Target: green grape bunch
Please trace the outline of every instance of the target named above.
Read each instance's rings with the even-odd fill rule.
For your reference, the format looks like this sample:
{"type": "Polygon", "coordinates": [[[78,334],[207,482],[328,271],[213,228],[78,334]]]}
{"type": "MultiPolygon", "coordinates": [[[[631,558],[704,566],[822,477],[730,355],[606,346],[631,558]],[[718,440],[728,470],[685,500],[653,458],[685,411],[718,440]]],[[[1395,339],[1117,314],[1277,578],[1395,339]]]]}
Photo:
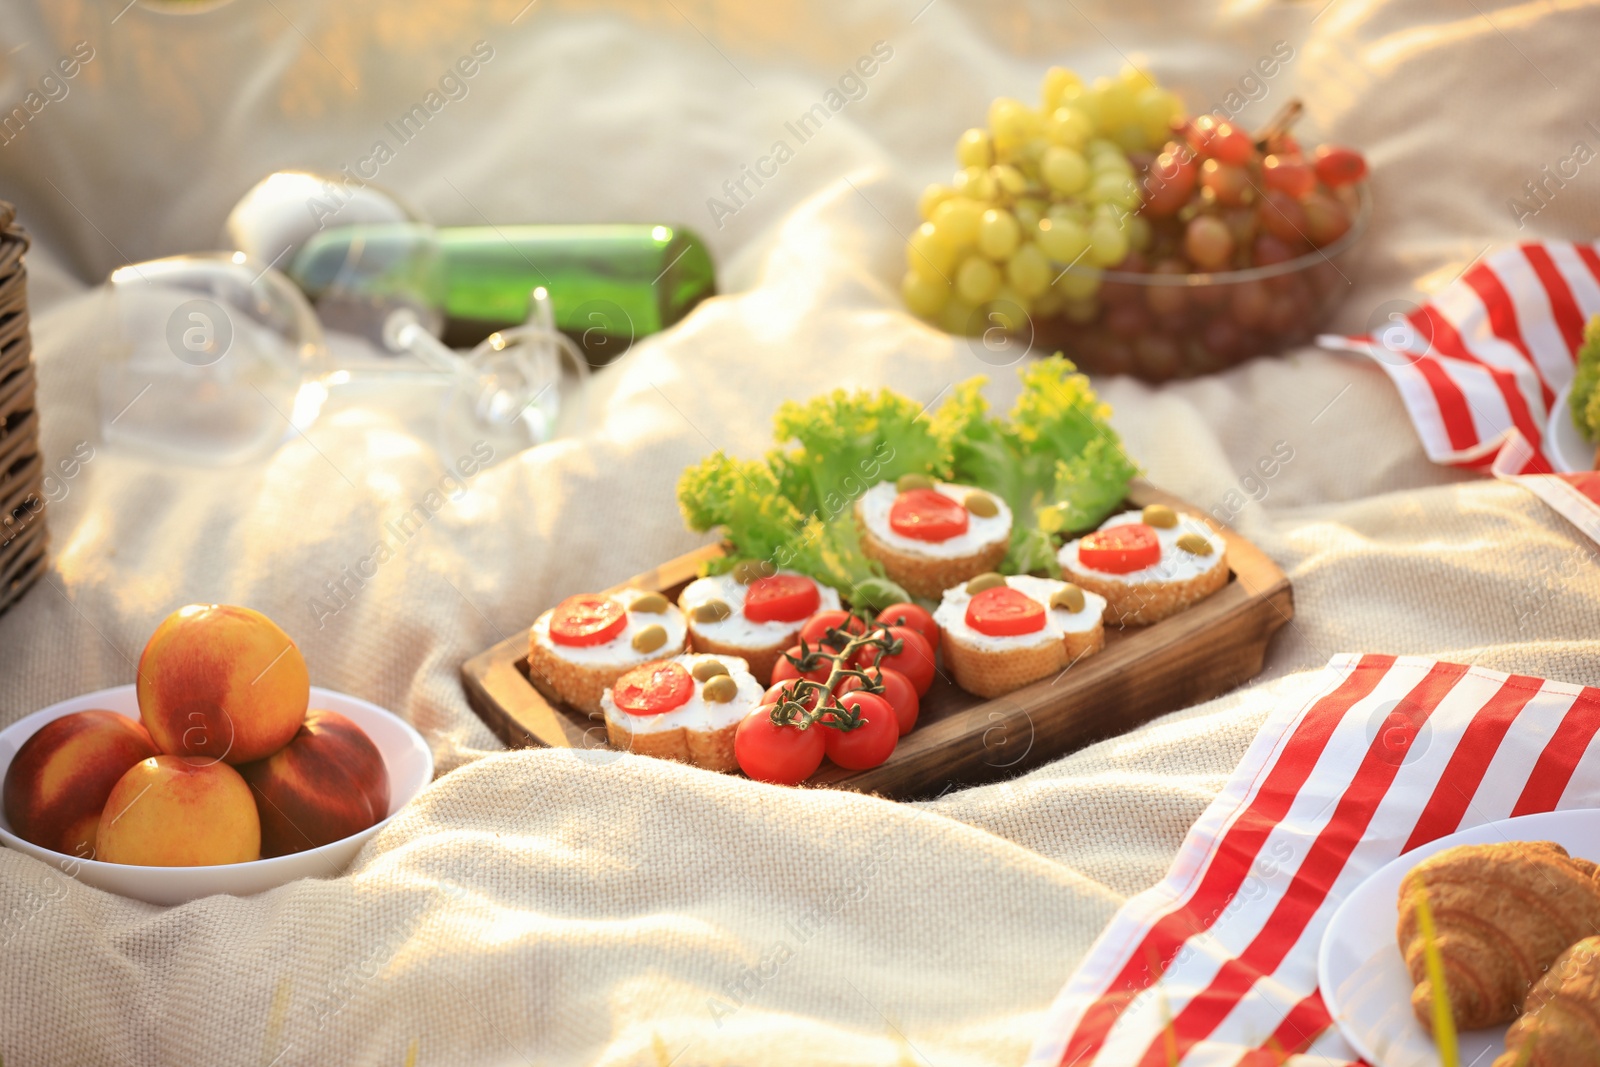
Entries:
{"type": "Polygon", "coordinates": [[[1078,323],[1095,318],[1100,269],[1111,268],[1150,243],[1150,225],[1136,213],[1141,204],[1140,184],[1131,154],[1147,155],[1167,141],[1183,114],[1182,102],[1145,72],[1128,65],[1116,78],[1102,77],[1087,85],[1071,70],[1054,66],[1045,74],[1038,108],[1012,98],[997,98],[989,107],[986,127],[966,130],[954,150],[959,167],[950,184],[929,185],[919,200],[922,223],[909,240],[902,296],[911,312],[957,335],[994,323],[1017,330],[1024,316],[1063,316],[1078,323]]]}

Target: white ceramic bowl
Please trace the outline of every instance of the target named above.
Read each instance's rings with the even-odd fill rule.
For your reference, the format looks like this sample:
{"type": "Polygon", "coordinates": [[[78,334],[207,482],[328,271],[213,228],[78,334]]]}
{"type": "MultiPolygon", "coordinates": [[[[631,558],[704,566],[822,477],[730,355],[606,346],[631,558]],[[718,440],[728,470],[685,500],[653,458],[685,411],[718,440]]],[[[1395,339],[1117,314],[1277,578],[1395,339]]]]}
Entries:
{"type": "MultiPolygon", "coordinates": [[[[415,729],[395,715],[371,703],[318,687],[311,687],[311,707],[336,711],[348,717],[366,732],[383,756],[390,784],[390,807],[387,817],[369,829],[321,847],[288,855],[243,863],[198,867],[151,867],[82,860],[34,845],[16,836],[0,810],[0,843],[44,861],[89,885],[154,904],[173,905],[215,894],[248,895],[304,877],[326,877],[340,875],[365,842],[433,779],[433,761],[430,749],[415,729]]],[[[47,722],[78,711],[100,708],[138,719],[135,686],[130,684],[90,693],[61,702],[34,713],[0,731],[0,782],[21,745],[47,722]]]]}
{"type": "Polygon", "coordinates": [[[1548,419],[1544,440],[1544,452],[1555,470],[1560,473],[1577,473],[1594,469],[1595,445],[1585,440],[1573,421],[1569,408],[1570,384],[1558,393],[1548,419]]]}

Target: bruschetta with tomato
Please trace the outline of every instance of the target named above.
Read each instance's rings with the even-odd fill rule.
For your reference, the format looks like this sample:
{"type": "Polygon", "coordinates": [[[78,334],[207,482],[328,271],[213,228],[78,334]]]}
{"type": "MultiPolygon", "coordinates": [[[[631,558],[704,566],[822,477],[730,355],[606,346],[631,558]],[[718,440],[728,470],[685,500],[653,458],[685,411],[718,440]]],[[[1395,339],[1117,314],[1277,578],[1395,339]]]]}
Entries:
{"type": "Polygon", "coordinates": [[[739,768],[733,747],[738,724],[760,704],[765,690],[740,657],[689,653],[642,665],[625,672],[602,694],[601,703],[609,743],[616,749],[678,761],[725,773],[739,768]]]}
{"type": "Polygon", "coordinates": [[[856,501],[855,512],[863,554],[882,563],[887,576],[914,596],[935,601],[946,590],[996,568],[1008,552],[1013,520],[1009,507],[997,496],[982,489],[936,481],[916,474],[903,476],[898,482],[881,482],[868,490],[856,501]]]}
{"type": "Polygon", "coordinates": [[[807,576],[790,571],[762,574],[754,567],[741,567],[737,571],[697,579],[684,588],[678,602],[686,618],[690,643],[695,652],[739,657],[747,662],[750,673],[764,686],[770,684],[772,669],[786,650],[796,643],[803,624],[819,611],[840,609],[839,593],[807,576]]]}
{"type": "Polygon", "coordinates": [[[1227,583],[1226,541],[1199,518],[1181,514],[1164,505],[1152,505],[1140,511],[1128,511],[1107,519],[1097,531],[1063,545],[1058,554],[1063,578],[1107,599],[1106,622],[1122,626],[1146,625],[1165,619],[1221,589],[1227,583]]]}
{"type": "Polygon", "coordinates": [[[1010,576],[988,573],[946,590],[933,617],[941,631],[944,662],[958,686],[981,697],[994,698],[1055,674],[1103,647],[1105,599],[1068,582],[1025,575],[1010,576]]]}
{"type": "Polygon", "coordinates": [[[645,663],[677,655],[686,648],[687,624],[683,613],[661,594],[637,589],[625,589],[612,594],[583,594],[572,596],[539,616],[531,628],[529,642],[529,672],[531,681],[546,694],[588,713],[600,712],[602,693],[626,672],[645,663]]]}

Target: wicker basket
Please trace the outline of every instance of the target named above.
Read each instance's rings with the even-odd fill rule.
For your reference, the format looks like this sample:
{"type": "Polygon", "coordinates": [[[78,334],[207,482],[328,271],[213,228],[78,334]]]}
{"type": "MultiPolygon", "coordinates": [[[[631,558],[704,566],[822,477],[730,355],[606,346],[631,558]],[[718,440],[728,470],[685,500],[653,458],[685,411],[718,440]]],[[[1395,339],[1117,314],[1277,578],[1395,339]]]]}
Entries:
{"type": "Polygon", "coordinates": [[[22,258],[29,241],[24,231],[16,225],[14,207],[0,200],[0,612],[12,605],[45,571],[48,538],[44,514],[43,461],[40,452],[26,288],[26,273],[22,258]]]}

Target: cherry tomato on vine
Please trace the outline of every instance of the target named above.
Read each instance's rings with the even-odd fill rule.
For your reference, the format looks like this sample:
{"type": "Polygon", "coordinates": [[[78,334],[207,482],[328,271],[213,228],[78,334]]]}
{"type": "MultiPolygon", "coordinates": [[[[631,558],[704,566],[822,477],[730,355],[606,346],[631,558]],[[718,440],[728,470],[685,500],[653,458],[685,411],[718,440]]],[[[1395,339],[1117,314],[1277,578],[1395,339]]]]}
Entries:
{"type": "Polygon", "coordinates": [[[769,709],[773,706],[785,700],[796,699],[808,710],[814,710],[817,703],[817,690],[811,690],[802,698],[796,695],[796,687],[792,684],[794,680],[774,682],[764,693],[760,705],[769,709]]]}
{"type": "Polygon", "coordinates": [[[828,637],[828,630],[835,630],[854,635],[865,633],[867,624],[858,616],[844,610],[826,610],[815,613],[800,630],[799,638],[812,648],[821,646],[837,649],[843,647],[844,641],[828,637]]]}
{"type": "Polygon", "coordinates": [[[826,752],[825,727],[814,725],[803,729],[795,725],[780,725],[771,721],[771,707],[762,707],[743,718],[735,732],[735,755],[742,771],[751,779],[775,784],[796,785],[815,772],[826,752]]]}
{"type": "MultiPolygon", "coordinates": [[[[889,703],[897,719],[899,736],[903,737],[914,728],[920,709],[920,700],[915,688],[907,677],[899,671],[892,668],[868,667],[865,672],[881,685],[883,690],[879,695],[889,703]]],[[[840,696],[863,687],[861,679],[855,676],[846,676],[835,688],[835,693],[840,696]]]]}
{"type": "Polygon", "coordinates": [[[896,603],[885,608],[876,616],[876,623],[893,626],[904,626],[914,630],[921,634],[932,648],[937,649],[940,642],[940,629],[930,613],[916,604],[908,603],[896,603]]]}
{"type": "Polygon", "coordinates": [[[875,628],[873,632],[885,631],[890,641],[901,641],[901,650],[892,655],[885,653],[880,660],[879,655],[883,650],[876,646],[864,646],[855,654],[855,665],[861,667],[877,665],[898,670],[911,681],[919,696],[925,694],[932,683],[936,670],[933,649],[922,635],[909,627],[892,626],[875,628]]]}
{"type": "Polygon", "coordinates": [[[892,754],[900,735],[897,717],[889,703],[880,696],[857,690],[840,697],[840,705],[860,715],[860,725],[847,731],[829,723],[826,718],[819,726],[823,734],[826,754],[833,762],[846,769],[863,770],[879,766],[892,754]]]}
{"type": "Polygon", "coordinates": [[[817,655],[817,648],[808,644],[792,646],[777,662],[771,673],[771,681],[775,683],[803,677],[809,680],[825,682],[833,670],[833,659],[826,655],[817,655]],[[817,661],[817,665],[808,670],[802,671],[797,663],[805,661],[808,657],[817,661]]]}

